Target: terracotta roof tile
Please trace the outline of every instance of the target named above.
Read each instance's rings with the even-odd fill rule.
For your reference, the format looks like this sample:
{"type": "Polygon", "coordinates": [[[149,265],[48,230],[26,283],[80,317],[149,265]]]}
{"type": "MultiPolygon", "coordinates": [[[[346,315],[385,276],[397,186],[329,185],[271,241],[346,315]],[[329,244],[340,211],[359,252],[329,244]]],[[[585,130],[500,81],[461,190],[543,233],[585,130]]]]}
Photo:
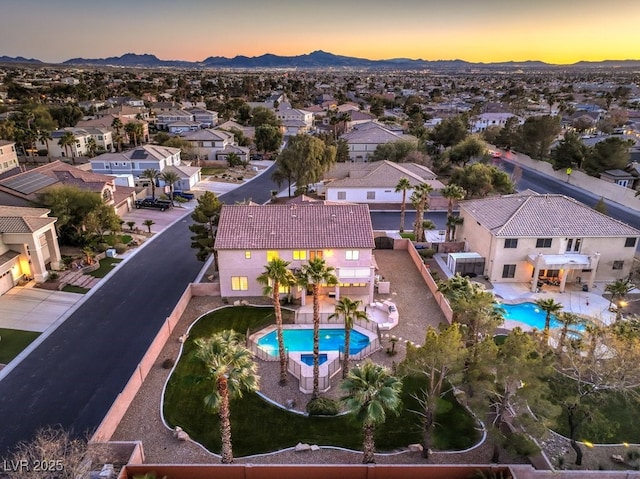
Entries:
{"type": "Polygon", "coordinates": [[[223,205],[215,245],[215,249],[307,249],[340,248],[374,248],[373,230],[367,205],[310,203],[306,205],[266,205],[262,206],[242,205],[223,205]]]}

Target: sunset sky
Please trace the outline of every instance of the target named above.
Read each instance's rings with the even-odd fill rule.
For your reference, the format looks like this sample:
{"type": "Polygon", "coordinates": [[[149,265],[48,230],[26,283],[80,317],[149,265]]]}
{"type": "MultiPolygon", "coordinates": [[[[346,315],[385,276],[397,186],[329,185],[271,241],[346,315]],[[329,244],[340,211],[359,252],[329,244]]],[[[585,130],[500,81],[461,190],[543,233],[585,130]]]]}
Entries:
{"type": "Polygon", "coordinates": [[[456,59],[478,62],[540,60],[552,63],[571,63],[581,60],[640,59],[640,37],[637,33],[640,10],[640,0],[336,0],[108,0],[0,0],[0,55],[36,58],[46,62],[60,62],[74,57],[97,58],[121,55],[128,52],[155,54],[159,59],[200,61],[210,56],[257,56],[265,53],[296,55],[322,50],[337,54],[372,59],[407,58],[431,60],[456,59]]]}

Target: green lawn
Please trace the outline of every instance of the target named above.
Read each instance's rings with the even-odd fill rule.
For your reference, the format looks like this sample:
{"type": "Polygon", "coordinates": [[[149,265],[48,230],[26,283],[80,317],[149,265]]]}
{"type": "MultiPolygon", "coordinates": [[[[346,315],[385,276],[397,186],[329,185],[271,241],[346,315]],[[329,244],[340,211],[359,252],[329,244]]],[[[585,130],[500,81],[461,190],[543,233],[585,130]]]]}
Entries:
{"type": "Polygon", "coordinates": [[[102,278],[106,276],[117,264],[122,261],[122,259],[106,257],[100,260],[100,267],[96,270],[92,272],[88,273],[88,274],[93,276],[97,278],[102,278]]]}
{"type": "Polygon", "coordinates": [[[0,328],[0,363],[7,364],[12,360],[42,333],[26,331],[0,328]]]}
{"type": "Polygon", "coordinates": [[[405,239],[408,239],[412,241],[415,239],[415,236],[413,232],[402,232],[404,233],[400,233],[400,236],[405,239]]]}
{"type": "Polygon", "coordinates": [[[201,167],[201,175],[203,176],[207,176],[221,174],[225,172],[227,168],[225,168],[224,168],[203,167],[202,169],[201,167]]]}
{"type": "MultiPolygon", "coordinates": [[[[273,310],[269,308],[234,307],[220,310],[209,314],[200,320],[191,330],[189,339],[185,345],[184,354],[168,384],[165,396],[164,415],[170,425],[183,427],[192,437],[213,451],[219,452],[220,446],[218,416],[204,407],[203,399],[210,390],[211,384],[199,380],[203,375],[203,367],[189,356],[193,349],[193,339],[226,329],[232,329],[244,333],[249,329],[254,331],[273,322],[273,310]]],[[[234,454],[241,456],[271,451],[293,446],[299,442],[346,447],[361,450],[361,428],[346,416],[330,417],[306,417],[283,410],[268,403],[255,394],[250,394],[231,403],[234,454]]],[[[420,380],[412,378],[404,380],[403,398],[404,410],[400,416],[391,418],[383,425],[378,428],[376,442],[378,450],[390,450],[420,441],[421,434],[415,414],[409,411],[418,407],[411,395],[420,388],[420,380]]],[[[436,416],[440,427],[436,430],[435,447],[443,449],[464,449],[475,443],[478,437],[473,420],[457,402],[443,402],[443,409],[447,413],[436,416]]]]}

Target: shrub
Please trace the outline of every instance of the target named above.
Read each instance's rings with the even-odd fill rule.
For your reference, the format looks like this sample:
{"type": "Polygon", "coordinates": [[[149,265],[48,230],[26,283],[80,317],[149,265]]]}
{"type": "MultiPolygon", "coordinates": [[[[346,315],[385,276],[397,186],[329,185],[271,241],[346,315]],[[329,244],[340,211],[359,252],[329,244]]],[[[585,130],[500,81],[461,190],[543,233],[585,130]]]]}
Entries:
{"type": "Polygon", "coordinates": [[[112,246],[107,243],[99,243],[96,247],[96,249],[99,253],[103,253],[104,252],[112,246]]]}
{"type": "Polygon", "coordinates": [[[338,405],[336,401],[330,398],[318,397],[319,398],[311,399],[307,404],[306,409],[307,413],[311,416],[319,416],[317,415],[332,416],[339,414],[339,409],[338,405]]]}
{"type": "Polygon", "coordinates": [[[59,277],[59,274],[56,272],[52,272],[54,271],[50,272],[48,276],[48,280],[52,281],[56,281],[59,277]]]}
{"type": "Polygon", "coordinates": [[[436,252],[436,250],[431,248],[426,248],[428,249],[424,249],[418,250],[419,255],[423,258],[425,259],[429,259],[433,258],[433,257],[436,252]]]}
{"type": "Polygon", "coordinates": [[[127,244],[129,244],[133,239],[134,238],[130,235],[122,235],[118,237],[120,243],[127,244]]]}
{"type": "Polygon", "coordinates": [[[163,361],[162,366],[165,369],[170,369],[174,366],[175,362],[172,358],[168,358],[163,361]]]}
{"type": "Polygon", "coordinates": [[[519,456],[530,456],[540,453],[540,447],[527,435],[519,433],[514,433],[508,437],[505,449],[510,453],[519,456]]]}
{"type": "Polygon", "coordinates": [[[122,243],[116,243],[114,246],[115,249],[118,254],[122,254],[126,252],[128,249],[127,245],[122,243]]]}
{"type": "Polygon", "coordinates": [[[71,256],[67,255],[61,255],[61,258],[64,265],[68,267],[73,261],[75,259],[71,256]]]}

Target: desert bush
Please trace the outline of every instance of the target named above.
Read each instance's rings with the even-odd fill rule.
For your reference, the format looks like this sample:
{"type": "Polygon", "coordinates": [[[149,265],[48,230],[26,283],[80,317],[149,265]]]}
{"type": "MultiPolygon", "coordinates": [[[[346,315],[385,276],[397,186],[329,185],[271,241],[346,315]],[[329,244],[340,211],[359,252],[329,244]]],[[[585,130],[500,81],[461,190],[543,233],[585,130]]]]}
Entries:
{"type": "Polygon", "coordinates": [[[307,413],[311,416],[315,416],[320,415],[331,416],[339,414],[339,408],[337,403],[334,399],[319,397],[318,398],[312,399],[307,403],[306,408],[307,413]]]}

